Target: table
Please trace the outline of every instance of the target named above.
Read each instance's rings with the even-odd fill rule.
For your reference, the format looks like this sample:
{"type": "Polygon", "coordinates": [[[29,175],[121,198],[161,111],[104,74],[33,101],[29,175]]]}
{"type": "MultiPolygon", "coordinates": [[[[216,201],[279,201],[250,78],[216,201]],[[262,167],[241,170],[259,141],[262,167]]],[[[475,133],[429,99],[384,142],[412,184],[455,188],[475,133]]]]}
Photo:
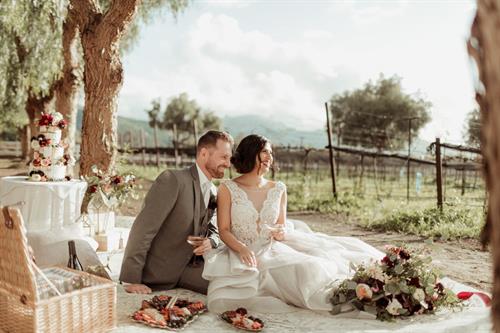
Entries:
{"type": "Polygon", "coordinates": [[[55,235],[67,228],[71,229],[75,227],[77,221],[80,216],[80,209],[87,186],[86,182],[81,180],[77,180],[53,182],[38,182],[28,181],[26,176],[14,176],[0,178],[0,205],[4,206],[15,204],[21,201],[26,202],[20,208],[28,234],[31,233],[41,233],[49,231],[55,235]]]}

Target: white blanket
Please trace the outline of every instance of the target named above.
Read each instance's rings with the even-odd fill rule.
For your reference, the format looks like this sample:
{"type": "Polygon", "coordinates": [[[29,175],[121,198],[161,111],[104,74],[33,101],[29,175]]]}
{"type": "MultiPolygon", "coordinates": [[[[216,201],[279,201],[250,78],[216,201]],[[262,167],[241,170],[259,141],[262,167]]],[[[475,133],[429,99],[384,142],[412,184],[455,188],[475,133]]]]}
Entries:
{"type": "MultiPolygon", "coordinates": [[[[317,313],[308,310],[300,309],[293,313],[284,315],[255,313],[254,315],[262,319],[266,325],[265,332],[384,332],[420,332],[424,333],[447,332],[491,332],[490,308],[471,306],[456,312],[445,310],[441,311],[434,315],[422,315],[400,320],[393,322],[385,322],[369,319],[356,319],[317,313]]],[[[118,292],[117,307],[118,327],[111,332],[115,333],[152,332],[156,330],[132,321],[129,316],[136,310],[140,308],[141,300],[150,298],[154,295],[144,295],[128,294],[123,290],[122,286],[118,286],[118,292]]],[[[206,312],[182,332],[235,332],[235,328],[217,318],[217,314],[206,312]]],[[[177,295],[182,298],[206,301],[206,296],[182,289],[154,293],[159,294],[177,295]]],[[[456,291],[475,290],[459,283],[445,278],[442,283],[456,291]]]]}

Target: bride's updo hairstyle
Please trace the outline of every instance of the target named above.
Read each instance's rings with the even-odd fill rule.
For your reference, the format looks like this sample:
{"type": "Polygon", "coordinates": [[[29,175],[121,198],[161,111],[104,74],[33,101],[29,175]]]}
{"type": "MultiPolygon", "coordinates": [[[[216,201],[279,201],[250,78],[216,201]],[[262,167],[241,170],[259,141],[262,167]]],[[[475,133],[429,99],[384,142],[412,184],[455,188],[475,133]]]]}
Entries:
{"type": "Polygon", "coordinates": [[[245,174],[251,172],[254,168],[256,164],[256,159],[260,160],[260,153],[265,147],[266,143],[270,142],[268,139],[262,136],[254,134],[251,134],[242,139],[238,145],[235,152],[231,158],[231,162],[239,174],[245,174]]]}

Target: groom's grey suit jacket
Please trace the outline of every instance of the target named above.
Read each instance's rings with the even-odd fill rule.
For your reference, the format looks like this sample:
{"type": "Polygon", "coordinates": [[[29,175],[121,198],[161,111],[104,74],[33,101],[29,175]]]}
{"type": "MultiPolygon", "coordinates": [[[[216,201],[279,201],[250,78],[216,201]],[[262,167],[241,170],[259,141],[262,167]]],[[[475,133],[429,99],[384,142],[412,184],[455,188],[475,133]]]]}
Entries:
{"type": "Polygon", "coordinates": [[[199,235],[204,236],[206,232],[211,239],[212,245],[218,246],[220,241],[214,219],[214,207],[206,208],[201,191],[197,168],[194,164],[191,168],[180,170],[166,170],[154,182],[145,199],[144,204],[131,229],[123,260],[120,276],[120,281],[131,283],[140,283],[145,284],[155,289],[170,289],[175,288],[183,271],[189,262],[193,254],[193,247],[186,242],[188,235],[199,235]]]}

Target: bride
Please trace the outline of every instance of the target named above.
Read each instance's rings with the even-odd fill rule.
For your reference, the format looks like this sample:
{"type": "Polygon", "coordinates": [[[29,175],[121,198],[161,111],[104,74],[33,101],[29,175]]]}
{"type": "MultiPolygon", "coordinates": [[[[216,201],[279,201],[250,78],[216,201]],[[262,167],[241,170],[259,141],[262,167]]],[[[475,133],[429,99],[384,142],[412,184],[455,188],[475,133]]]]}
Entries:
{"type": "Polygon", "coordinates": [[[220,238],[226,244],[206,254],[203,278],[209,281],[208,294],[208,307],[210,311],[220,312],[241,307],[257,312],[278,313],[294,311],[293,306],[315,310],[331,310],[329,299],[333,282],[350,277],[349,267],[351,262],[356,264],[382,258],[383,254],[374,248],[358,239],[350,237],[335,237],[296,228],[286,218],[287,196],[285,185],[281,182],[274,182],[264,177],[273,165],[273,155],[270,142],[264,137],[257,135],[248,135],[239,144],[231,161],[241,176],[222,182],[218,190],[217,209],[217,220],[220,238]]]}

